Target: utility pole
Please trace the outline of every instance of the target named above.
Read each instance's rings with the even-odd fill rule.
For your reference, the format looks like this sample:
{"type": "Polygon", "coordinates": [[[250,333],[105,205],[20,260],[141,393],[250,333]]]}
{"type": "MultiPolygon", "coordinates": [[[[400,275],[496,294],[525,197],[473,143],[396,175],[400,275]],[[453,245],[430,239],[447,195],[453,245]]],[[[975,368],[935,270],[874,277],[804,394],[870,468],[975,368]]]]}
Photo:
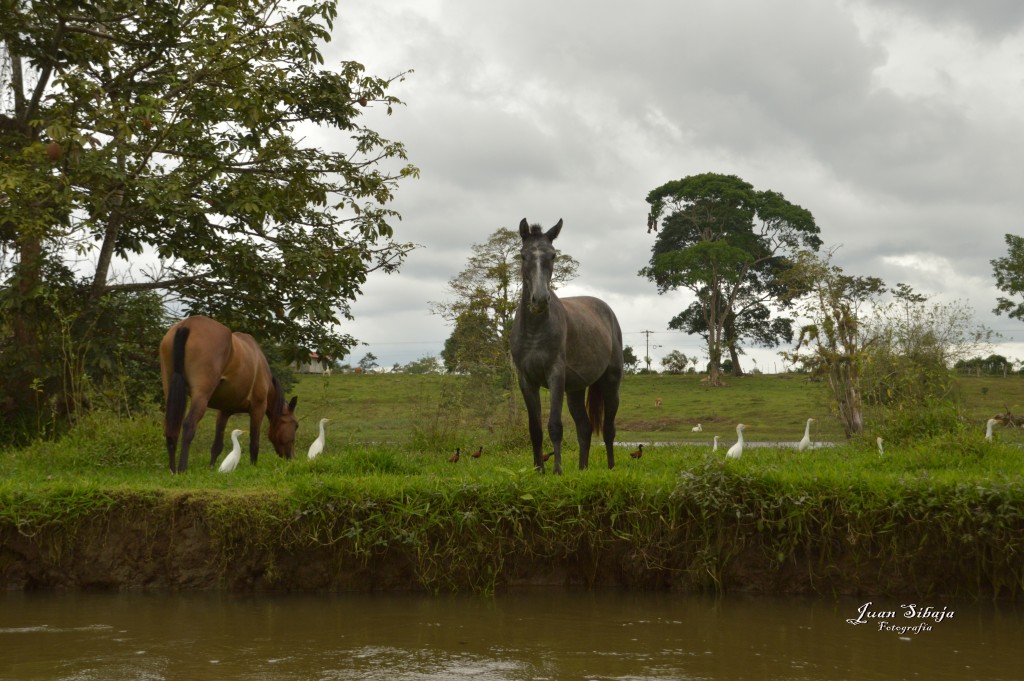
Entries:
{"type": "MultiPolygon", "coordinates": [[[[650,341],[650,335],[656,332],[649,330],[645,330],[641,332],[645,337],[645,343],[646,347],[645,356],[645,361],[648,372],[650,372],[650,367],[651,361],[650,352],[651,348],[650,341]]],[[[661,347],[655,344],[654,349],[661,347]]]]}

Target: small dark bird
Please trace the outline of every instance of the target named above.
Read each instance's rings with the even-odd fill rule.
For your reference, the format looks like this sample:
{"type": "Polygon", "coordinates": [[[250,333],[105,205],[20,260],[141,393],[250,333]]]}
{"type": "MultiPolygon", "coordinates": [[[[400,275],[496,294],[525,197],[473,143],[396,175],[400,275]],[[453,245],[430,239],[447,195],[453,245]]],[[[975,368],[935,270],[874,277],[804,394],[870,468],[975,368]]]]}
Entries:
{"type": "Polygon", "coordinates": [[[456,447],[455,453],[448,458],[448,461],[452,463],[457,463],[460,458],[460,449],[456,447]]]}
{"type": "Polygon", "coordinates": [[[547,462],[549,458],[553,456],[554,452],[553,451],[543,454],[542,462],[547,462]]]}
{"type": "Polygon", "coordinates": [[[638,449],[630,453],[630,457],[637,459],[641,458],[643,454],[643,445],[639,443],[638,449]]]}
{"type": "Polygon", "coordinates": [[[472,452],[471,455],[474,458],[480,458],[482,454],[483,446],[482,448],[482,444],[478,449],[472,452]]]}

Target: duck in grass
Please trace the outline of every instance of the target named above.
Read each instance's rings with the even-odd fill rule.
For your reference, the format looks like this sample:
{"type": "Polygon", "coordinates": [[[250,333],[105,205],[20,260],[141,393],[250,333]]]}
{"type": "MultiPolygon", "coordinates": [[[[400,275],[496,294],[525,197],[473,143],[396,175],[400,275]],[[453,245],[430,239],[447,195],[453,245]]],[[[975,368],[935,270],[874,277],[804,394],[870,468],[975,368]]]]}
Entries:
{"type": "Polygon", "coordinates": [[[457,463],[460,459],[460,450],[457,446],[454,453],[447,460],[452,463],[457,463]]]}

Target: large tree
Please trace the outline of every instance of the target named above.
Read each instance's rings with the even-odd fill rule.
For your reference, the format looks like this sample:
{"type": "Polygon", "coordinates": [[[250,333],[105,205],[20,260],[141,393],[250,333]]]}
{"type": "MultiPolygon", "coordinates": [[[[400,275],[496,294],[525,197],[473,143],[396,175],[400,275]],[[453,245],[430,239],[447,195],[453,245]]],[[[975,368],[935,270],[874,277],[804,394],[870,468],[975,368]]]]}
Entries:
{"type": "Polygon", "coordinates": [[[736,176],[706,173],[667,183],[649,192],[648,231],[657,231],[650,264],[639,272],[656,283],[660,294],[683,287],[695,295],[700,317],[684,311],[673,320],[677,327],[704,333],[708,348],[710,385],[721,385],[722,352],[731,347],[735,351],[742,336],[763,339],[784,335],[786,330],[765,313],[768,302],[782,302],[778,276],[789,266],[787,257],[802,248],[816,250],[820,247],[819,230],[810,212],[786,200],[780,192],[760,191],[736,176]]]}
{"type": "Polygon", "coordinates": [[[391,80],[365,76],[361,64],[347,61],[326,69],[321,52],[337,13],[333,0],[281,4],[275,0],[225,0],[214,4],[188,0],[0,0],[0,257],[0,305],[8,322],[0,325],[0,389],[15,397],[31,378],[56,379],[67,369],[53,360],[52,329],[57,317],[81,319],[80,339],[104,300],[115,294],[155,291],[178,311],[208,314],[301,356],[311,350],[330,357],[343,357],[355,341],[338,327],[371,270],[394,271],[411,246],[392,241],[395,212],[387,207],[400,178],[416,174],[401,144],[390,142],[358,121],[366,105],[390,109],[399,101],[386,93],[391,80]],[[319,129],[340,131],[330,139],[341,148],[326,150],[310,143],[319,129]]]}
{"type": "Polygon", "coordinates": [[[941,424],[941,419],[931,422],[930,406],[951,400],[953,384],[952,366],[989,346],[993,332],[975,323],[972,311],[961,302],[933,303],[904,284],[889,288],[877,277],[850,276],[831,262],[831,254],[824,258],[805,251],[794,258],[794,267],[784,275],[791,295],[799,299],[799,306],[808,323],[801,330],[796,348],[785,356],[828,380],[835,409],[848,437],[863,433],[865,428],[865,407],[876,407],[879,424],[897,438],[921,435],[941,424]]]}
{"type": "Polygon", "coordinates": [[[809,252],[803,252],[794,257],[794,267],[785,274],[791,296],[801,299],[802,312],[809,322],[801,328],[797,345],[792,352],[783,354],[791,361],[801,363],[814,374],[826,377],[834,399],[835,408],[848,438],[864,431],[864,400],[862,383],[868,360],[868,349],[876,341],[865,332],[872,308],[877,305],[886,288],[882,280],[875,277],[858,277],[845,274],[841,268],[831,263],[831,253],[826,259],[809,252]]]}

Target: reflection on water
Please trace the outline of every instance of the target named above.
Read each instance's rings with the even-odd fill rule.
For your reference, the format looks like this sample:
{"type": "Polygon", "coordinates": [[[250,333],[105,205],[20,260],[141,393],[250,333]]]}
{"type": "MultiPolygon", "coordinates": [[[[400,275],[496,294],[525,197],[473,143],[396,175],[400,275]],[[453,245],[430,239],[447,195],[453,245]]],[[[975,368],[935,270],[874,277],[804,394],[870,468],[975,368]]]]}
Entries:
{"type": "Polygon", "coordinates": [[[59,679],[81,681],[120,679],[380,680],[459,679],[497,680],[626,679],[1024,679],[1024,610],[1018,606],[955,603],[937,599],[918,603],[915,618],[905,618],[900,599],[816,600],[729,596],[721,599],[658,593],[531,591],[494,597],[393,595],[274,596],[107,594],[0,594],[0,680],[59,679]],[[955,613],[952,617],[919,616],[924,608],[955,613]]]}

